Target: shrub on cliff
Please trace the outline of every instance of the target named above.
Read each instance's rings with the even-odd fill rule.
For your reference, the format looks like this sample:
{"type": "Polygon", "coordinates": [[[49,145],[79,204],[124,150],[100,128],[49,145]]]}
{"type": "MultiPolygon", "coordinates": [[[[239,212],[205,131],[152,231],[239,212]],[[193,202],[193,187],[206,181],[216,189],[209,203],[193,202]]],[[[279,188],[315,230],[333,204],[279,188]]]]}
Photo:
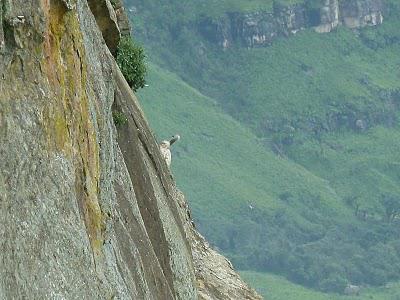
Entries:
{"type": "Polygon", "coordinates": [[[145,56],[143,48],[135,43],[130,36],[122,37],[118,45],[117,51],[117,55],[116,60],[125,78],[133,91],[137,91],[139,88],[143,88],[145,84],[146,67],[144,62],[145,56]]]}

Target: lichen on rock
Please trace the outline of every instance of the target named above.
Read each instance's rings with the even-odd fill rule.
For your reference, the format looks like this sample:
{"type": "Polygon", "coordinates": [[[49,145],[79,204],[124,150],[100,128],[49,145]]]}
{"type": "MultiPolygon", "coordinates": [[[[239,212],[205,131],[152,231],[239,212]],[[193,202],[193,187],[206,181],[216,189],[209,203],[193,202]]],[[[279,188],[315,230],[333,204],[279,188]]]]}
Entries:
{"type": "MultiPolygon", "coordinates": [[[[185,227],[186,222],[173,180],[160,155],[157,144],[137,101],[119,70],[111,53],[112,45],[104,41],[107,37],[99,24],[97,10],[92,10],[87,1],[34,0],[0,0],[2,24],[9,24],[0,33],[4,41],[0,54],[0,220],[0,279],[0,299],[198,299],[200,289],[197,285],[192,240],[185,227]],[[119,128],[114,125],[112,112],[117,105],[127,118],[127,123],[119,128]],[[4,22],[16,18],[24,22],[4,22]]],[[[100,15],[112,18],[105,23],[116,22],[111,13],[103,11],[100,15]]],[[[248,288],[244,285],[233,289],[248,288]]],[[[216,292],[215,299],[220,299],[216,292]]],[[[249,288],[250,294],[256,296],[249,288]]]]}

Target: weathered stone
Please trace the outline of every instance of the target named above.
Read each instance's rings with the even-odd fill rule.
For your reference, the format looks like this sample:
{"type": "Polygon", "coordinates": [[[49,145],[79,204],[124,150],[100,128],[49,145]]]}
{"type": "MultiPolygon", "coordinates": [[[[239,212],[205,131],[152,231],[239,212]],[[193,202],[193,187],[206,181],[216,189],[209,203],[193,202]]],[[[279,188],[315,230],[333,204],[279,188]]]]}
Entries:
{"type": "MultiPolygon", "coordinates": [[[[20,19],[4,33],[5,46],[0,55],[0,234],[0,299],[197,299],[204,289],[197,287],[195,267],[200,266],[192,261],[196,248],[192,235],[194,231],[186,231],[185,205],[177,195],[175,185],[136,99],[123,77],[103,39],[104,35],[86,1],[40,0],[14,0],[10,6],[8,0],[0,0],[1,8],[7,7],[7,12],[1,15],[7,20],[20,19]],[[118,109],[126,115],[128,122],[116,130],[112,118],[112,109],[118,109]]],[[[212,299],[226,299],[225,295],[237,295],[239,300],[247,288],[233,272],[217,262],[205,262],[201,268],[222,267],[213,273],[231,272],[236,281],[228,280],[224,286],[210,275],[205,286],[219,287],[206,290],[212,299]]]]}
{"type": "Polygon", "coordinates": [[[342,24],[350,28],[358,28],[370,25],[371,26],[380,25],[383,21],[383,16],[384,6],[382,0],[319,0],[311,3],[305,0],[304,2],[290,5],[284,5],[278,2],[274,2],[273,12],[260,11],[251,13],[233,12],[227,13],[218,18],[214,19],[209,17],[199,20],[197,24],[197,28],[202,35],[210,41],[224,48],[228,48],[234,43],[247,47],[251,47],[264,46],[270,44],[277,36],[287,36],[307,28],[311,28],[320,33],[328,33],[342,24]]]}
{"type": "Polygon", "coordinates": [[[67,9],[70,10],[75,9],[76,7],[76,0],[62,0],[62,1],[67,9]]]}
{"type": "Polygon", "coordinates": [[[4,36],[3,21],[3,6],[1,1],[0,3],[0,54],[5,44],[4,36]]]}
{"type": "Polygon", "coordinates": [[[296,4],[287,6],[279,4],[274,4],[274,15],[278,24],[280,33],[286,35],[294,34],[299,31],[307,27],[307,22],[305,5],[301,4],[296,4]]]}
{"type": "Polygon", "coordinates": [[[315,30],[320,33],[326,33],[331,31],[339,25],[339,4],[338,0],[322,0],[322,5],[315,10],[316,13],[311,14],[310,21],[312,26],[314,26],[315,30]]]}
{"type": "Polygon", "coordinates": [[[115,11],[119,28],[122,35],[130,35],[131,31],[131,27],[129,21],[129,19],[127,15],[123,6],[118,7],[118,5],[115,9],[115,11]]]}
{"type": "Polygon", "coordinates": [[[225,48],[229,48],[230,44],[232,43],[234,31],[231,21],[231,18],[227,15],[215,20],[211,18],[206,18],[199,21],[198,27],[203,36],[212,42],[218,44],[225,49],[225,48]]]}
{"type": "Polygon", "coordinates": [[[151,132],[140,108],[129,86],[117,69],[115,79],[117,86],[115,108],[127,117],[127,124],[119,129],[118,142],[120,146],[131,178],[136,190],[138,205],[146,227],[147,231],[170,287],[175,292],[177,299],[196,299],[196,290],[194,282],[194,274],[190,246],[186,238],[176,202],[172,195],[172,188],[173,184],[169,175],[169,170],[160,154],[158,146],[151,132]]]}
{"type": "MultiPolygon", "coordinates": [[[[274,19],[273,15],[269,13],[254,13],[250,14],[245,14],[239,28],[235,31],[240,33],[239,37],[240,37],[247,47],[251,47],[258,46],[270,43],[277,34],[277,26],[274,19]]],[[[240,19],[239,17],[235,19],[240,19]]]]}
{"type": "Polygon", "coordinates": [[[383,21],[383,10],[384,6],[382,0],[349,0],[347,1],[341,1],[340,5],[341,17],[342,21],[344,25],[350,28],[357,28],[367,26],[375,26],[381,24],[383,21]]]}
{"type": "Polygon", "coordinates": [[[101,31],[104,39],[111,53],[115,54],[117,49],[118,44],[120,39],[120,30],[119,28],[116,14],[109,0],[88,0],[88,3],[92,12],[101,31]]]}

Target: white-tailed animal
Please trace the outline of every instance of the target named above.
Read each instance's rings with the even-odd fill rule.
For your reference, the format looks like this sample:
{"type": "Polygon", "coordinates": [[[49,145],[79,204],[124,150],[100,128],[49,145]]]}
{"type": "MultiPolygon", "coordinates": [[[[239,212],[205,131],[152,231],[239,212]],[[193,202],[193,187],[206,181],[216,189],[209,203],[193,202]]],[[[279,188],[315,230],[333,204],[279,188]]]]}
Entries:
{"type": "Polygon", "coordinates": [[[166,140],[162,141],[159,146],[162,157],[164,158],[166,162],[168,167],[170,167],[172,158],[170,149],[171,145],[180,139],[180,137],[178,134],[174,136],[173,137],[170,141],[166,140]]]}

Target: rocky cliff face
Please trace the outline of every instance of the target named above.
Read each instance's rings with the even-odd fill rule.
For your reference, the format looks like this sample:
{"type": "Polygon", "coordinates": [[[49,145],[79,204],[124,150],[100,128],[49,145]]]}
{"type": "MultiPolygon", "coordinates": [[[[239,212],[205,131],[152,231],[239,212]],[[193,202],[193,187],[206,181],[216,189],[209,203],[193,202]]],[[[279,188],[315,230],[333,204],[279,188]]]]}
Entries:
{"type": "Polygon", "coordinates": [[[288,5],[283,5],[278,1],[274,2],[273,8],[272,12],[237,13],[231,12],[217,19],[207,18],[200,20],[197,27],[200,33],[209,40],[218,44],[224,48],[228,48],[233,43],[248,47],[263,46],[269,44],[278,36],[288,36],[306,28],[314,28],[316,32],[323,33],[330,32],[338,26],[342,25],[352,28],[356,28],[379,25],[383,22],[383,13],[384,7],[383,0],[320,0],[312,1],[311,0],[300,3],[288,5]]]}
{"type": "Polygon", "coordinates": [[[322,0],[324,1],[319,1],[318,5],[309,8],[308,12],[307,12],[309,20],[309,24],[314,27],[317,32],[324,33],[329,32],[333,29],[337,27],[339,23],[339,16],[340,12],[339,5],[339,0],[322,0]]]}
{"type": "Polygon", "coordinates": [[[341,20],[346,27],[352,28],[356,28],[363,27],[368,25],[373,26],[383,23],[383,14],[384,6],[382,1],[367,0],[363,1],[357,0],[350,1],[340,1],[341,20]]]}
{"type": "Polygon", "coordinates": [[[1,240],[0,299],[259,299],[258,295],[243,283],[226,260],[210,249],[193,227],[186,204],[176,187],[136,99],[121,74],[110,52],[114,51],[120,35],[129,31],[121,4],[113,1],[114,6],[107,0],[0,0],[0,234],[1,240]],[[127,122],[116,129],[112,119],[112,110],[121,111],[127,117],[127,122]],[[207,255],[207,263],[200,263],[207,255]]]}

